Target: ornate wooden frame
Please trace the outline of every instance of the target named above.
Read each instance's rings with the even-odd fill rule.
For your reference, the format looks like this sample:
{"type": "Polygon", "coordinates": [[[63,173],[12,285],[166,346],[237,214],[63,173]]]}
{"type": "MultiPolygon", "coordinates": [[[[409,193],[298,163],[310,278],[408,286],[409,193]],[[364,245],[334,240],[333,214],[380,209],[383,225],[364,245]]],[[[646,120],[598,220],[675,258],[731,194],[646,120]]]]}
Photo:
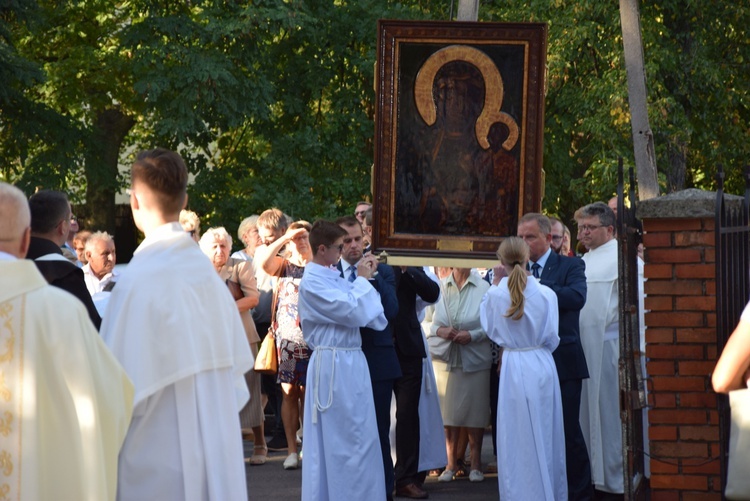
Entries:
{"type": "Polygon", "coordinates": [[[542,166],[547,25],[542,23],[496,23],[405,21],[380,20],[378,24],[378,44],[376,88],[377,107],[373,191],[373,245],[377,252],[386,251],[389,256],[494,259],[500,240],[515,233],[518,218],[525,213],[540,210],[543,193],[542,166]]]}

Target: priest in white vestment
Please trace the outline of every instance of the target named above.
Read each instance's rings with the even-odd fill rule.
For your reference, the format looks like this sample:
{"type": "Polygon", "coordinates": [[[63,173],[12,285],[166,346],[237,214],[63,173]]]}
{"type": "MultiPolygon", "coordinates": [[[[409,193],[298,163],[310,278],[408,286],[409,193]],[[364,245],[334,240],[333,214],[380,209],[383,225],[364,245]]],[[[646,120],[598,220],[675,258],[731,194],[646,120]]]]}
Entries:
{"type": "Polygon", "coordinates": [[[622,494],[624,490],[624,471],[622,441],[622,423],[620,418],[618,361],[619,349],[618,249],[614,232],[615,216],[612,210],[601,201],[583,207],[576,212],[580,240],[589,250],[583,257],[587,282],[587,301],[580,314],[580,327],[581,341],[591,377],[583,382],[580,419],[591,462],[592,480],[596,489],[606,493],[622,494]]]}
{"type": "Polygon", "coordinates": [[[208,259],[178,223],[179,212],[186,204],[187,170],[180,156],[168,150],[158,149],[141,153],[132,168],[131,206],[136,226],[147,235],[113,290],[101,334],[135,383],[135,398],[133,419],[120,455],[119,466],[118,498],[122,500],[162,499],[183,500],[245,500],[247,496],[239,413],[249,396],[243,375],[252,367],[253,360],[240,316],[229,290],[216,273],[208,259]]]}
{"type": "Polygon", "coordinates": [[[22,260],[28,249],[30,232],[28,203],[21,190],[0,182],[0,437],[0,499],[114,500],[117,483],[117,456],[130,422],[133,398],[133,386],[122,368],[101,340],[82,302],[62,289],[48,285],[32,260],[22,260]]]}
{"type": "Polygon", "coordinates": [[[317,221],[312,229],[309,238],[314,254],[313,261],[307,265],[300,285],[299,310],[305,341],[313,350],[308,369],[304,427],[304,458],[302,466],[302,499],[311,501],[369,499],[386,500],[383,464],[368,366],[361,348],[360,327],[384,330],[387,322],[378,292],[368,282],[377,269],[377,259],[371,255],[363,257],[357,265],[357,277],[352,283],[342,278],[334,266],[339,260],[347,230],[329,221],[317,221]]]}

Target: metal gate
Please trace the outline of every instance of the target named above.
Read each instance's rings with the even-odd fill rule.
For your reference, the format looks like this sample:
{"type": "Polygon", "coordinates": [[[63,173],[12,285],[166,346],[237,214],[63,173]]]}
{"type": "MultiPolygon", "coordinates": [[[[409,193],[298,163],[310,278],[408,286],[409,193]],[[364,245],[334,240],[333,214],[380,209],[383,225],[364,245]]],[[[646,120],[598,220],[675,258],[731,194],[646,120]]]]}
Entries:
{"type": "Polygon", "coordinates": [[[620,341],[619,374],[624,474],[624,500],[645,500],[647,495],[644,458],[644,411],[647,405],[644,376],[645,368],[645,360],[641,341],[640,312],[644,306],[639,302],[643,262],[638,259],[638,245],[641,240],[642,229],[636,217],[636,199],[633,169],[629,169],[629,185],[628,196],[631,207],[625,207],[624,198],[623,162],[621,157],[619,161],[618,184],[617,232],[619,256],[618,263],[620,341]]]}
{"type": "MultiPolygon", "coordinates": [[[[716,319],[717,353],[721,353],[729,336],[739,321],[740,316],[749,298],[750,288],[750,278],[748,274],[750,267],[750,234],[748,210],[750,206],[750,166],[746,168],[745,176],[746,184],[744,199],[728,200],[724,193],[724,173],[720,164],[717,175],[718,186],[715,211],[716,319]]],[[[730,411],[728,399],[725,395],[719,395],[719,426],[722,486],[726,485],[729,436],[730,411]]]]}

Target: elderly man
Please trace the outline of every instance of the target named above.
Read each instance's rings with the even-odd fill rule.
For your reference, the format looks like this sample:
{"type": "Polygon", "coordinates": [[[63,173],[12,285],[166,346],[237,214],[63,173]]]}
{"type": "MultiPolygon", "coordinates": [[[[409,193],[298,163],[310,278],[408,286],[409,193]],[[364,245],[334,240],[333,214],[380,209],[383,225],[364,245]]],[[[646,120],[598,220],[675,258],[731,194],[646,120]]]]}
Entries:
{"type": "Polygon", "coordinates": [[[102,337],[133,380],[135,387],[134,416],[120,454],[118,488],[118,500],[170,499],[245,500],[247,496],[239,413],[249,397],[244,375],[252,366],[253,359],[237,307],[228,289],[204,254],[179,224],[178,218],[187,201],[187,168],[178,153],[163,149],[140,152],[132,168],[130,203],[135,224],[146,235],[113,291],[102,327],[102,337]]]}
{"type": "Polygon", "coordinates": [[[586,276],[588,291],[587,301],[581,312],[581,339],[591,378],[583,383],[581,414],[581,424],[590,454],[593,482],[597,490],[608,493],[622,494],[624,490],[621,423],[620,419],[618,370],[619,342],[618,252],[615,236],[615,214],[604,202],[596,202],[580,208],[575,214],[580,240],[588,251],[582,258],[586,265],[586,276]]]}
{"type": "MultiPolygon", "coordinates": [[[[3,472],[0,488],[4,499],[115,499],[118,455],[132,412],[133,388],[124,371],[101,340],[89,319],[83,304],[68,293],[48,285],[32,262],[24,259],[30,240],[30,211],[25,196],[16,188],[0,182],[0,391],[0,420],[3,472]]],[[[69,219],[69,207],[65,225],[69,219]]]]}
{"type": "Polygon", "coordinates": [[[569,500],[587,500],[592,498],[590,462],[580,424],[579,417],[583,381],[589,377],[586,360],[582,346],[579,328],[579,315],[586,301],[587,288],[584,262],[579,259],[557,255],[552,247],[553,231],[548,217],[537,213],[529,213],[520,218],[517,233],[529,246],[529,265],[533,276],[539,279],[540,283],[552,289],[558,299],[560,343],[553,353],[561,389],[566,450],[566,465],[569,500]]]}
{"type": "Polygon", "coordinates": [[[112,236],[105,232],[98,231],[92,234],[88,239],[85,245],[85,256],[88,263],[82,267],[87,289],[92,296],[98,293],[111,291],[117,280],[119,273],[115,270],[116,258],[115,244],[112,236]]]}
{"type": "Polygon", "coordinates": [[[86,285],[83,273],[77,266],[64,257],[61,247],[69,232],[68,228],[71,220],[71,208],[67,197],[63,192],[48,190],[43,190],[33,194],[29,200],[29,205],[31,216],[31,239],[27,257],[34,260],[37,267],[49,284],[69,292],[78,298],[86,307],[89,317],[98,331],[101,323],[101,319],[86,285]]]}

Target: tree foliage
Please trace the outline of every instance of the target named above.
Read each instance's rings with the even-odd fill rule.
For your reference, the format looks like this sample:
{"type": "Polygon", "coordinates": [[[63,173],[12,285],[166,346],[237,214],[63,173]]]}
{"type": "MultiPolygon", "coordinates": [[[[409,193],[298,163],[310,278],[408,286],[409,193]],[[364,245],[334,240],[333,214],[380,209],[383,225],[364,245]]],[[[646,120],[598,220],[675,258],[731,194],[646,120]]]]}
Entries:
{"type": "MultiPolygon", "coordinates": [[[[113,3],[103,0],[4,2],[0,15],[0,176],[31,192],[36,186],[63,189],[88,206],[89,226],[112,229],[114,194],[128,182],[118,174],[117,164],[129,164],[135,151],[160,145],[180,149],[194,177],[189,189],[190,207],[202,216],[205,225],[226,225],[231,232],[243,217],[274,205],[299,218],[330,217],[350,212],[355,201],[369,196],[374,134],[374,71],[378,18],[448,19],[450,2],[351,0],[324,2],[305,0],[211,1],[128,0],[113,3]]],[[[729,168],[729,188],[738,189],[742,178],[740,168],[748,156],[748,41],[745,28],[750,22],[750,9],[732,1],[665,1],[640,5],[651,125],[654,132],[660,180],[666,192],[692,186],[711,190],[717,162],[729,168]]],[[[576,207],[614,194],[618,156],[634,164],[618,5],[596,0],[511,0],[480,5],[479,21],[548,22],[549,28],[544,164],[546,176],[545,209],[569,222],[576,207]]]]}

